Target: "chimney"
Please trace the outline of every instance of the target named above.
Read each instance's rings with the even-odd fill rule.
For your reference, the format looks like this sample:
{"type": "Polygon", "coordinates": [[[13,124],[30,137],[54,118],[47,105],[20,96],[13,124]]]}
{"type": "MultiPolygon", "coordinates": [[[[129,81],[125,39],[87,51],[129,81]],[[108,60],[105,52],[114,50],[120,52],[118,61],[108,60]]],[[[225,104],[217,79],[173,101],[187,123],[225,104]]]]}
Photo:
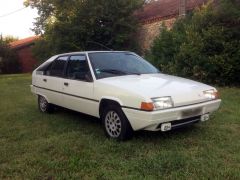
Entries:
{"type": "Polygon", "coordinates": [[[180,17],[184,17],[186,14],[186,1],[188,0],[179,0],[179,15],[180,17]]]}

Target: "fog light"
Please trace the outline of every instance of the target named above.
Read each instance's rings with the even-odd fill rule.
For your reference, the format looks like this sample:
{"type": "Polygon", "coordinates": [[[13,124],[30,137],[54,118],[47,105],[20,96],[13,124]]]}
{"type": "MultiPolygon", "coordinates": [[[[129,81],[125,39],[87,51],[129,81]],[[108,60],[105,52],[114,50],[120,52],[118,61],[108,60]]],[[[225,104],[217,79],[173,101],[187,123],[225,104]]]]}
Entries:
{"type": "Polygon", "coordinates": [[[209,114],[205,114],[201,116],[201,120],[202,122],[205,121],[209,120],[210,116],[209,118],[209,114]]]}
{"type": "Polygon", "coordinates": [[[164,131],[162,132],[167,131],[171,130],[171,123],[163,123],[161,126],[161,131],[164,131]]]}

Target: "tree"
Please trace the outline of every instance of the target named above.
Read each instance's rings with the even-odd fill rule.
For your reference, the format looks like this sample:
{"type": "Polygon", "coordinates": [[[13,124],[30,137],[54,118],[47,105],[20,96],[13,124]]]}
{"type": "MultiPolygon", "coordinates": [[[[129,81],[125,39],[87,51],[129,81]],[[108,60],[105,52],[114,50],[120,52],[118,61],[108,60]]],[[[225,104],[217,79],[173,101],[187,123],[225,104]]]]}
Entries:
{"type": "Polygon", "coordinates": [[[125,49],[137,49],[137,45],[134,37],[138,26],[138,23],[134,15],[135,10],[141,7],[144,2],[143,0],[60,0],[25,0],[25,5],[33,8],[37,8],[39,16],[36,20],[34,29],[33,29],[36,34],[43,34],[42,45],[45,41],[49,47],[49,54],[53,54],[70,51],[93,50],[92,48],[97,46],[89,42],[98,42],[112,49],[124,50],[125,49]]]}
{"type": "Polygon", "coordinates": [[[240,67],[240,4],[238,0],[223,0],[216,3],[211,2],[197,10],[190,16],[188,16],[184,19],[177,20],[173,28],[169,31],[165,28],[163,28],[159,36],[157,37],[152,46],[148,56],[163,72],[182,76],[209,83],[212,83],[220,85],[240,85],[240,76],[239,78],[240,67]]]}
{"type": "Polygon", "coordinates": [[[15,36],[7,35],[9,36],[4,36],[3,39],[4,42],[8,44],[14,41],[18,40],[18,37],[13,37],[15,36]]]}
{"type": "Polygon", "coordinates": [[[1,37],[0,42],[0,74],[4,74],[15,73],[20,72],[19,66],[18,59],[16,52],[10,48],[7,41],[4,41],[1,37]]]}

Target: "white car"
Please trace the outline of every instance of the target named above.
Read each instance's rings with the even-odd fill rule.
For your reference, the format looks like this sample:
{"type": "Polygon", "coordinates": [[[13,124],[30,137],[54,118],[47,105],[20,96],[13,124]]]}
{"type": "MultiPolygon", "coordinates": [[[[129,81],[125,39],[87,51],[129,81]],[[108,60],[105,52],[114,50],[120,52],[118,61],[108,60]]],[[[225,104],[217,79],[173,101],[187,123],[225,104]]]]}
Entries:
{"type": "Polygon", "coordinates": [[[218,92],[214,87],[190,80],[160,73],[154,66],[133,52],[113,51],[92,51],[88,52],[77,52],[57,55],[50,58],[35,70],[32,75],[32,80],[31,91],[38,96],[38,103],[40,111],[45,112],[52,112],[54,105],[59,106],[101,118],[107,136],[115,139],[122,140],[130,138],[134,131],[140,130],[159,131],[167,131],[179,127],[201,121],[205,121],[209,119],[209,114],[215,111],[219,108],[221,101],[218,96],[218,92]]]}

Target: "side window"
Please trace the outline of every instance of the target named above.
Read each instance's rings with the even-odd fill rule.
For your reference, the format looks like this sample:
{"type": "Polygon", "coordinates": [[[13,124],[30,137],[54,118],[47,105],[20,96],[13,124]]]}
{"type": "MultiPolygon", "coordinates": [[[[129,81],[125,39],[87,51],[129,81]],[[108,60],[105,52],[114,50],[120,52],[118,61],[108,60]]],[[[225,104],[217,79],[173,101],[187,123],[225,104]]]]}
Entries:
{"type": "Polygon", "coordinates": [[[49,68],[50,67],[51,67],[52,62],[47,62],[45,63],[39,67],[36,71],[36,74],[41,75],[46,75],[46,73],[49,68]]]}
{"type": "Polygon", "coordinates": [[[74,79],[84,81],[92,81],[92,77],[90,71],[87,60],[85,55],[78,55],[74,56],[71,56],[68,62],[67,72],[66,74],[67,78],[72,79],[74,79]]]}
{"type": "Polygon", "coordinates": [[[63,56],[61,57],[60,57],[54,61],[48,69],[46,73],[46,75],[60,77],[64,76],[63,75],[64,67],[67,61],[68,57],[69,56],[63,56]]]}

